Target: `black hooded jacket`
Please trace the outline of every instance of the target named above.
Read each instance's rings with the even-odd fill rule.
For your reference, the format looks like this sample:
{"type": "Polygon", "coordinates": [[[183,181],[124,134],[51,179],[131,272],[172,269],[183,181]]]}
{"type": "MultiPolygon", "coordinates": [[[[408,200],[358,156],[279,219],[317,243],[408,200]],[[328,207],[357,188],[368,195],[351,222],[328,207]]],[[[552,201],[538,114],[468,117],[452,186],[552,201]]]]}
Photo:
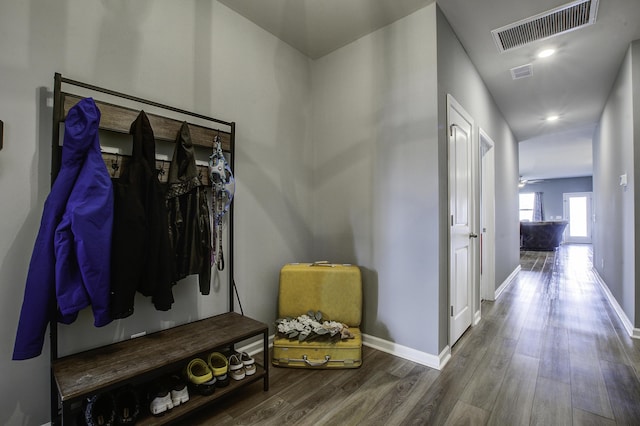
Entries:
{"type": "Polygon", "coordinates": [[[146,296],[152,297],[152,301],[157,310],[165,311],[170,309],[174,301],[171,288],[173,273],[173,256],[170,245],[164,191],[158,179],[158,173],[155,167],[155,138],[147,116],[143,110],[132,124],[130,133],[133,137],[133,148],[131,160],[119,178],[113,179],[114,199],[114,216],[112,246],[111,291],[111,314],[113,318],[124,318],[130,316],[134,309],[134,299],[136,291],[146,296]]]}

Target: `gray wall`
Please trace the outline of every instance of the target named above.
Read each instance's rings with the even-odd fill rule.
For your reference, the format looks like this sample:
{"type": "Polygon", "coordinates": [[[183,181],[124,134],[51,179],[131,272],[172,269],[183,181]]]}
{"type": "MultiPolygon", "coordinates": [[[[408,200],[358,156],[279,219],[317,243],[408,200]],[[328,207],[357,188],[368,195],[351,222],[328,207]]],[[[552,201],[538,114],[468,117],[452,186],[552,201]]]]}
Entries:
{"type": "Polygon", "coordinates": [[[439,302],[439,270],[443,253],[437,239],[441,226],[438,202],[440,183],[437,134],[435,5],[430,5],[407,17],[364,37],[313,62],[313,139],[315,152],[314,175],[314,252],[317,259],[356,263],[362,267],[364,292],[363,332],[432,355],[439,355],[438,312],[445,308],[439,302]]]}
{"type": "Polygon", "coordinates": [[[640,129],[637,112],[640,102],[640,44],[637,40],[630,47],[619,71],[594,136],[594,167],[593,182],[595,213],[593,244],[594,250],[594,266],[627,316],[637,327],[640,323],[636,311],[638,293],[635,268],[638,263],[636,254],[637,240],[636,216],[635,211],[636,199],[635,188],[638,183],[635,168],[640,164],[636,158],[638,154],[634,148],[640,141],[640,129]],[[619,185],[619,176],[625,173],[628,177],[628,185],[625,189],[619,185]]]}
{"type": "Polygon", "coordinates": [[[448,344],[448,189],[446,121],[446,93],[452,93],[496,143],[496,164],[502,164],[496,172],[496,222],[503,225],[496,231],[496,287],[516,269],[519,263],[517,179],[518,149],[515,139],[474,67],[441,12],[432,5],[318,60],[313,64],[313,135],[316,152],[314,201],[315,257],[355,262],[362,266],[365,274],[365,307],[363,328],[366,333],[437,356],[448,344]]]}
{"type": "MultiPolygon", "coordinates": [[[[446,95],[451,94],[474,119],[477,127],[482,128],[495,143],[495,222],[496,226],[495,263],[495,282],[496,289],[519,266],[519,250],[518,165],[518,143],[476,70],[440,9],[438,8],[438,113],[440,181],[439,187],[440,201],[440,221],[446,223],[447,216],[447,166],[446,103],[446,95]]],[[[446,305],[447,259],[441,257],[441,297],[446,305]]],[[[443,225],[440,229],[440,250],[446,254],[447,250],[448,227],[443,225]]],[[[448,322],[444,311],[440,321],[443,326],[448,322]]],[[[441,329],[441,339],[445,336],[444,329],[441,329]]]]}
{"type": "Polygon", "coordinates": [[[593,189],[593,180],[590,175],[585,177],[555,179],[549,179],[539,182],[528,184],[519,190],[520,193],[524,193],[543,192],[543,208],[545,220],[560,220],[563,216],[563,194],[574,192],[591,192],[593,189]]]}

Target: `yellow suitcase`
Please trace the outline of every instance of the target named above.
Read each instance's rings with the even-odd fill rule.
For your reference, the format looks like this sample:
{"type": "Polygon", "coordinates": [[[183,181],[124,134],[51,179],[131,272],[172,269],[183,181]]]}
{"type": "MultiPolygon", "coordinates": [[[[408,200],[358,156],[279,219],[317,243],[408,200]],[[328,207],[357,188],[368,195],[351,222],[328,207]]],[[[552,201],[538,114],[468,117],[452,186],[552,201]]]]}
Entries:
{"type": "Polygon", "coordinates": [[[357,266],[325,263],[286,264],[281,270],[278,303],[278,318],[297,317],[311,311],[321,311],[325,320],[338,321],[347,324],[354,338],[328,342],[322,340],[300,341],[277,335],[274,339],[272,365],[284,367],[328,369],[345,368],[358,368],[362,363],[362,340],[359,328],[362,314],[362,287],[360,270],[357,266]]]}

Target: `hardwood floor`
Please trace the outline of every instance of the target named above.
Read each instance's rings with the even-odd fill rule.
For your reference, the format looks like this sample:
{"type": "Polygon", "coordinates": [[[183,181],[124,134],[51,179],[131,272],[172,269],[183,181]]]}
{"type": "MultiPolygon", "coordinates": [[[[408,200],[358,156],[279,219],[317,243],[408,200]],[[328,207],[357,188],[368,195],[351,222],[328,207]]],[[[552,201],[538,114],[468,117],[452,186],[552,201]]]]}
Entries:
{"type": "Polygon", "coordinates": [[[332,371],[271,368],[270,390],[264,393],[260,382],[184,423],[191,425],[237,424],[250,425],[581,425],[640,425],[640,342],[629,337],[593,276],[591,265],[591,247],[587,245],[566,245],[554,252],[521,252],[522,269],[514,283],[494,302],[482,302],[482,322],[467,331],[453,348],[451,362],[439,371],[365,347],[363,365],[360,369],[332,371]]]}

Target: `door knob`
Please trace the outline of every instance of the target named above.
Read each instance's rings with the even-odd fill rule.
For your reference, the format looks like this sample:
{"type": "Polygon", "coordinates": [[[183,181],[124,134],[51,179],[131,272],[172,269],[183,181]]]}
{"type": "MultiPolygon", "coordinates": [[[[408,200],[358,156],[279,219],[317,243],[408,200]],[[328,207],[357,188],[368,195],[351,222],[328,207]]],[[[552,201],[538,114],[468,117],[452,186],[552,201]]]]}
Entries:
{"type": "Polygon", "coordinates": [[[469,238],[477,238],[478,236],[477,234],[471,233],[469,234],[469,238]]]}

